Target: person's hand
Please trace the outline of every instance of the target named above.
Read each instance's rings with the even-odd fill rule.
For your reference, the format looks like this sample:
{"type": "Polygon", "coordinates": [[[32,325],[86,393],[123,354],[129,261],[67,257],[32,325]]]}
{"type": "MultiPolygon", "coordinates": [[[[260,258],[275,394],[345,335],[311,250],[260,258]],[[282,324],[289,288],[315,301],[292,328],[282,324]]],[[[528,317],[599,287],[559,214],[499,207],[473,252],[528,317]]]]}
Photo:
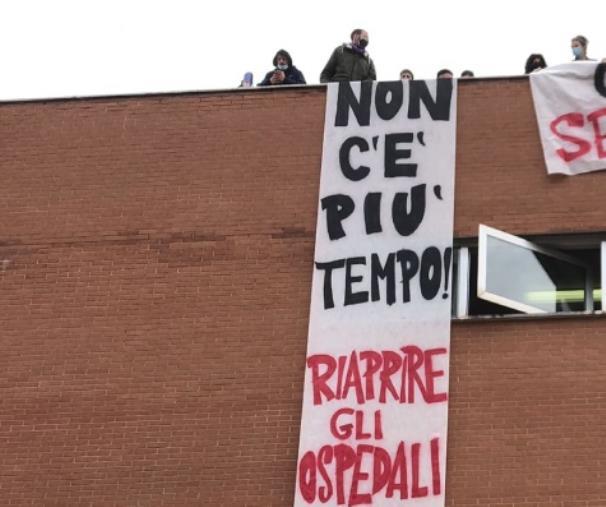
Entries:
{"type": "Polygon", "coordinates": [[[280,70],[275,70],[270,80],[271,84],[279,84],[283,82],[285,78],[285,74],[284,72],[280,70]]]}

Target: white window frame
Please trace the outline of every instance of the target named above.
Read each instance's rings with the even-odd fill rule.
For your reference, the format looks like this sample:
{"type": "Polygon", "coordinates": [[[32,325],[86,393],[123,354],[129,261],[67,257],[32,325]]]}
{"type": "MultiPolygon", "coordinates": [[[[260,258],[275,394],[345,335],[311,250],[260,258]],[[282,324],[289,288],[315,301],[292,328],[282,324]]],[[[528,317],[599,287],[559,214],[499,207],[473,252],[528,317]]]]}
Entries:
{"type": "MultiPolygon", "coordinates": [[[[487,247],[488,235],[516,246],[520,246],[583,268],[586,274],[585,279],[585,312],[589,313],[593,312],[592,275],[590,267],[581,261],[556,250],[548,249],[514,235],[480,224],[478,235],[478,265],[477,288],[477,297],[490,302],[528,314],[551,314],[552,312],[489,292],[486,287],[487,263],[487,247]]],[[[602,242],[601,261],[603,267],[606,257],[606,242],[602,242]]],[[[602,288],[604,283],[604,269],[602,269],[602,288]]],[[[601,306],[604,310],[604,300],[601,306]]]]}
{"type": "Polygon", "coordinates": [[[601,259],[600,263],[601,277],[601,308],[602,312],[606,312],[606,297],[605,299],[606,283],[606,241],[602,241],[600,246],[601,250],[601,259]]]}
{"type": "Polygon", "coordinates": [[[470,253],[468,247],[461,247],[454,250],[457,257],[457,282],[455,308],[455,316],[458,318],[464,318],[468,316],[469,312],[470,271],[470,253]]]}

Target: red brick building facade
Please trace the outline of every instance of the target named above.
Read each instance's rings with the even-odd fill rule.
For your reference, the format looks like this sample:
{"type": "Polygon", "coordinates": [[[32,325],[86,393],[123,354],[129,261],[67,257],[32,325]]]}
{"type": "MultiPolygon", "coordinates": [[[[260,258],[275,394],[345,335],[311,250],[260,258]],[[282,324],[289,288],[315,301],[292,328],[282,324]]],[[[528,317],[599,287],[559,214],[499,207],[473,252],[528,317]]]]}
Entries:
{"type": "MultiPolygon", "coordinates": [[[[325,88],[301,88],[7,103],[0,103],[0,502],[4,505],[129,505],[287,506],[293,502],[324,118],[325,88]]],[[[467,319],[452,322],[447,489],[448,507],[606,506],[605,454],[606,450],[606,326],[601,315],[578,315],[565,318],[467,319]]],[[[461,80],[459,88],[455,217],[455,238],[475,237],[479,222],[520,235],[606,232],[605,171],[574,177],[546,176],[527,79],[461,80]]]]}

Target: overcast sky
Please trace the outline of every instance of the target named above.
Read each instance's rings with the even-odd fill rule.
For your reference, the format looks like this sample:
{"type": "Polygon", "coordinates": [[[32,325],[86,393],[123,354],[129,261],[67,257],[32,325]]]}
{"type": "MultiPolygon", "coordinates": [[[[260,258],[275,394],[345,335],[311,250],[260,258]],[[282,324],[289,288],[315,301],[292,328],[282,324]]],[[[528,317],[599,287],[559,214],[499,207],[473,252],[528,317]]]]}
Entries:
{"type": "Polygon", "coordinates": [[[571,60],[570,38],[581,33],[590,39],[589,56],[600,59],[606,56],[606,2],[602,0],[571,1],[555,0],[471,0],[319,1],[315,0],[283,1],[94,0],[1,0],[0,5],[0,31],[2,71],[0,99],[78,96],[231,88],[238,85],[245,71],[253,71],[256,84],[272,66],[271,60],[277,49],[286,48],[309,83],[318,83],[320,72],[333,49],[347,40],[352,29],[358,27],[368,29],[370,36],[369,52],[374,60],[379,80],[397,80],[400,68],[410,67],[418,78],[433,78],[440,68],[449,67],[458,75],[467,67],[480,76],[523,74],[524,61],[531,52],[542,52],[551,66],[571,60]]]}

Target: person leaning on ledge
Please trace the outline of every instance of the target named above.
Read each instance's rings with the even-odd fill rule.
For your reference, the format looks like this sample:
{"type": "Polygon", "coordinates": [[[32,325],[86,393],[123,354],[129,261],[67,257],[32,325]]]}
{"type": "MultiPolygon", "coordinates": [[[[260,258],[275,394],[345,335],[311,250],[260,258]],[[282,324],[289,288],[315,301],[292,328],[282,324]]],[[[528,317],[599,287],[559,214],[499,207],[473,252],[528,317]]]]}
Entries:
{"type": "Polygon", "coordinates": [[[351,43],[345,43],[335,49],[320,75],[320,83],[344,81],[357,81],[376,80],[376,74],[374,64],[365,48],[367,47],[369,40],[368,33],[362,29],[354,29],[351,34],[351,43]]]}

